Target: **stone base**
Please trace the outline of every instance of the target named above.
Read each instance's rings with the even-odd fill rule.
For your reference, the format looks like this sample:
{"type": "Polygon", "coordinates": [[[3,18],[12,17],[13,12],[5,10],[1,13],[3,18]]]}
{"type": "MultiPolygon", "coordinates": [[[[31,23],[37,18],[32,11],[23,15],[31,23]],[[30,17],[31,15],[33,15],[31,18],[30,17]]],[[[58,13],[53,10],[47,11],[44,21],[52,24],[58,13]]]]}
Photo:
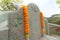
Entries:
{"type": "Polygon", "coordinates": [[[0,31],[0,40],[8,40],[8,30],[3,30],[5,31],[0,31]]]}

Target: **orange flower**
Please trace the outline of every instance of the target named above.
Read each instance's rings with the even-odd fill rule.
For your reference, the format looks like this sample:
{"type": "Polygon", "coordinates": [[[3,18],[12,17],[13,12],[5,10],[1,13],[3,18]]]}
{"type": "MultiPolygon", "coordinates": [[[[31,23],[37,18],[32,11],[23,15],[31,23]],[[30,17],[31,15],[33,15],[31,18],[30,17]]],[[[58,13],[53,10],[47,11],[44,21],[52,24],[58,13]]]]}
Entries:
{"type": "Polygon", "coordinates": [[[29,34],[29,27],[28,16],[28,11],[27,6],[23,6],[22,9],[23,9],[24,17],[24,23],[25,33],[28,34],[29,34]]]}
{"type": "Polygon", "coordinates": [[[42,28],[44,28],[44,21],[42,21],[41,24],[42,28]]]}
{"type": "Polygon", "coordinates": [[[44,17],[42,12],[40,12],[40,17],[41,21],[42,31],[41,30],[42,35],[45,35],[46,33],[45,27],[44,27],[45,25],[44,21],[44,17]]]}
{"type": "Polygon", "coordinates": [[[44,17],[42,12],[40,12],[40,15],[41,25],[43,29],[45,25],[44,22],[44,17]]]}

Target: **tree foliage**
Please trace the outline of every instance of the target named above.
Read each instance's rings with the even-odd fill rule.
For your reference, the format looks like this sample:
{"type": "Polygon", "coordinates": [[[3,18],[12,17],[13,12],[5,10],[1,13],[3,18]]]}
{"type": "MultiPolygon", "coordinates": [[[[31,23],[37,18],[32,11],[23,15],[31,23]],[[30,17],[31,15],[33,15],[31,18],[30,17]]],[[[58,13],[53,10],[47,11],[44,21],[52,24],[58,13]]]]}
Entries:
{"type": "Polygon", "coordinates": [[[13,3],[19,3],[23,1],[21,0],[1,0],[0,5],[0,11],[4,11],[13,10],[17,10],[17,7],[13,5],[15,4],[13,3]]]}
{"type": "Polygon", "coordinates": [[[60,26],[60,14],[56,14],[52,16],[48,19],[49,24],[50,23],[59,24],[60,26]]]}
{"type": "Polygon", "coordinates": [[[60,8],[60,0],[58,0],[55,2],[59,5],[58,8],[60,8]]]}
{"type": "Polygon", "coordinates": [[[56,3],[59,4],[60,4],[60,0],[57,0],[56,3]]]}

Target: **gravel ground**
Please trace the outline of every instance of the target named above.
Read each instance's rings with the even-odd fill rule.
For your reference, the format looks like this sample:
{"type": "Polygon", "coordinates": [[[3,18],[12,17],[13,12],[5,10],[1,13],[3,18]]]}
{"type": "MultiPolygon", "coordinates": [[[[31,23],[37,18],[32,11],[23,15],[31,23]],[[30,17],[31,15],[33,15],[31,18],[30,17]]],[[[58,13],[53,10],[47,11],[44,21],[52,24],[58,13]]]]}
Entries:
{"type": "Polygon", "coordinates": [[[49,35],[55,37],[60,38],[60,35],[56,35],[52,34],[54,35],[49,35]]]}
{"type": "Polygon", "coordinates": [[[42,40],[60,40],[59,38],[51,36],[45,35],[45,36],[40,39],[42,40]]]}

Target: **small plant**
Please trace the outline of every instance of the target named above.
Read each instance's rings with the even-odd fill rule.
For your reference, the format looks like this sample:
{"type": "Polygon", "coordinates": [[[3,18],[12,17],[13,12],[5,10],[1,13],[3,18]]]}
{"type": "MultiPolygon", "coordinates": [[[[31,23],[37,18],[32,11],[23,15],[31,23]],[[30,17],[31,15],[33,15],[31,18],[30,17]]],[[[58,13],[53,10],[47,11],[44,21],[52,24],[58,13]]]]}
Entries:
{"type": "Polygon", "coordinates": [[[17,27],[22,24],[22,18],[17,15],[14,26],[17,27]]]}

